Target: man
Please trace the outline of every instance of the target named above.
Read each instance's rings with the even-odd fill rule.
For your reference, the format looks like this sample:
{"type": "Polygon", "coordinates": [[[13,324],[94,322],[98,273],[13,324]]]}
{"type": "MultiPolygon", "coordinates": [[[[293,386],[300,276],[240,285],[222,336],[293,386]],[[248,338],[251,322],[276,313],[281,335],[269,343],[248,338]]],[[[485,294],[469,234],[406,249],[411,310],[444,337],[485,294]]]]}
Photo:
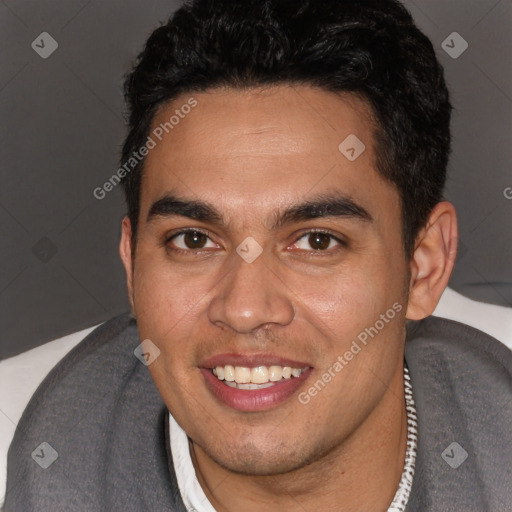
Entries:
{"type": "Polygon", "coordinates": [[[492,337],[461,324],[430,317],[447,285],[456,255],[457,225],[454,207],[442,198],[450,144],[450,105],[442,71],[429,40],[415,27],[409,13],[394,0],[261,1],[199,0],[182,6],[168,23],[152,33],[125,85],[131,120],[120,169],[128,204],[120,245],[133,317],[120,316],[96,330],[56,367],[34,396],[21,421],[9,453],[6,510],[118,510],[275,511],[288,510],[359,511],[510,510],[512,354],[492,337]],[[51,446],[60,458],[43,472],[33,461],[33,449],[44,439],[40,459],[51,446]]]}

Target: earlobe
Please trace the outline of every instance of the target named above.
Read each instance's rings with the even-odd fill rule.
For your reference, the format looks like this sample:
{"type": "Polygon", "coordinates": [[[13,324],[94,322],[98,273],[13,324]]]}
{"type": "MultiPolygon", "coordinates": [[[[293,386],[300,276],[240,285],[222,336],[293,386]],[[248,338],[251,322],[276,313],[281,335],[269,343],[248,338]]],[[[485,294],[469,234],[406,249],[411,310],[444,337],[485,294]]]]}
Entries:
{"type": "Polygon", "coordinates": [[[130,219],[126,216],[122,219],[122,226],[121,237],[119,247],[119,253],[126,272],[126,279],[128,296],[130,303],[132,315],[136,316],[133,294],[133,268],[132,245],[132,231],[130,219]]]}
{"type": "Polygon", "coordinates": [[[406,318],[410,320],[419,320],[428,316],[434,311],[444,290],[448,284],[452,272],[456,257],[458,237],[457,220],[454,206],[446,200],[437,204],[432,211],[426,225],[419,234],[416,240],[416,247],[410,263],[411,276],[409,286],[409,297],[406,318]]]}

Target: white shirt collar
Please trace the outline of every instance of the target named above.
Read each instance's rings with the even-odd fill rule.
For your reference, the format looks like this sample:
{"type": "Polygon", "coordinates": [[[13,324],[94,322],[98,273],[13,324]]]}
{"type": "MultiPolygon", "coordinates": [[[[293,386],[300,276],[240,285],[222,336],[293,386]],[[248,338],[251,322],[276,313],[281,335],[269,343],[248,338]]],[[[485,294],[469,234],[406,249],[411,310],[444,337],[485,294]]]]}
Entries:
{"type": "Polygon", "coordinates": [[[188,512],[216,512],[206,496],[196,476],[189,449],[188,437],[185,432],[178,424],[169,412],[169,428],[170,444],[174,467],[178,485],[183,502],[188,512]]]}
{"type": "MultiPolygon", "coordinates": [[[[169,412],[169,425],[170,445],[178,486],[185,506],[188,512],[216,512],[206,496],[196,476],[189,449],[188,437],[185,432],[178,424],[169,412]]],[[[400,481],[392,503],[386,512],[404,512],[408,501],[414,474],[417,444],[417,420],[415,404],[412,391],[412,387],[407,367],[405,364],[404,369],[404,385],[406,408],[408,419],[408,437],[404,467],[400,481]]]]}

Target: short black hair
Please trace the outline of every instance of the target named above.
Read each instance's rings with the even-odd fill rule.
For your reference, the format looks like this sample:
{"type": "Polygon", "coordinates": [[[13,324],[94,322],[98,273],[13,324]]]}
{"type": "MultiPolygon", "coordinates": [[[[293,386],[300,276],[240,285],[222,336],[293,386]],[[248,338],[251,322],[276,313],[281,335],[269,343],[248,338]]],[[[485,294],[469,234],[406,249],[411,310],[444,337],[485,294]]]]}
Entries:
{"type": "MultiPolygon", "coordinates": [[[[146,142],[154,115],[159,107],[184,93],[202,92],[216,87],[243,88],[284,84],[310,85],[332,92],[352,93],[364,98],[370,104],[377,127],[375,133],[378,172],[397,187],[401,199],[403,244],[407,259],[412,256],[416,237],[434,207],[442,198],[451,143],[450,128],[451,106],[442,68],[437,59],[431,42],[415,25],[411,15],[402,4],[395,0],[191,0],[184,3],[167,22],[151,34],[124,84],[125,98],[129,111],[129,130],[122,149],[123,163],[146,142]]],[[[133,248],[136,243],[143,158],[123,179],[128,215],[131,221],[133,248]]]]}

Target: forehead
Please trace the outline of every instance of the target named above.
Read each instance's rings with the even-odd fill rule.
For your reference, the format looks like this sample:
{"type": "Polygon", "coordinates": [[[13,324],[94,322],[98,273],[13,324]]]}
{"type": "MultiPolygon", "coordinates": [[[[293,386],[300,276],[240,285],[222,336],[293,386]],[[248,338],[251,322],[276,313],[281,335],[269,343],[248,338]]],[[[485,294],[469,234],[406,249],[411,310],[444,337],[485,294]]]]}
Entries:
{"type": "Polygon", "coordinates": [[[358,198],[365,202],[390,200],[396,202],[397,191],[375,171],[374,124],[370,107],[364,100],[354,95],[341,95],[308,86],[279,86],[245,89],[217,89],[181,96],[160,108],[154,117],[150,133],[156,144],[146,158],[141,197],[141,212],[147,211],[153,201],[168,192],[190,198],[200,198],[232,212],[251,203],[254,214],[280,202],[289,203],[334,190],[342,190],[345,195],[358,198]],[[196,105],[191,109],[183,107],[191,104],[191,97],[196,105]]]}

